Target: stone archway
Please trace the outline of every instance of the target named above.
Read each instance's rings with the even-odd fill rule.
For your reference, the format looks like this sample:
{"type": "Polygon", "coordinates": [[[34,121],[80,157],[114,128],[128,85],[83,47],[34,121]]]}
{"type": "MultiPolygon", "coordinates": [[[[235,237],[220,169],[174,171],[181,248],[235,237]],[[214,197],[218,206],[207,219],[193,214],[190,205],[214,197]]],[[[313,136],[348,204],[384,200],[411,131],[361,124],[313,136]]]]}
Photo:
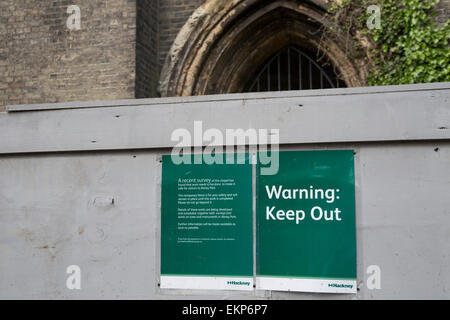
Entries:
{"type": "Polygon", "coordinates": [[[182,96],[241,92],[257,68],[272,55],[287,45],[294,45],[318,52],[318,48],[323,48],[323,53],[338,71],[348,87],[366,85],[365,71],[349,58],[349,54],[343,49],[346,45],[344,38],[337,36],[332,39],[320,32],[321,27],[328,27],[331,23],[325,19],[326,1],[311,0],[307,1],[285,0],[276,1],[256,0],[208,0],[195,11],[179,33],[169,53],[162,71],[160,81],[160,91],[162,96],[182,96]]]}

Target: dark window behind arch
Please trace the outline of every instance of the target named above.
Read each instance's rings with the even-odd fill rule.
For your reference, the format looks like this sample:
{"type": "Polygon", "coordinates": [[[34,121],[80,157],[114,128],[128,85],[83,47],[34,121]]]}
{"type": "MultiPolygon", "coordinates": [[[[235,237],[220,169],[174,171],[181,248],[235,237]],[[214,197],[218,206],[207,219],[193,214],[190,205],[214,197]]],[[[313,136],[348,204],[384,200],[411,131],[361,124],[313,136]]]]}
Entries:
{"type": "Polygon", "coordinates": [[[338,78],[332,66],[314,60],[311,53],[307,51],[299,49],[293,46],[288,46],[281,50],[268,60],[256,74],[247,87],[247,92],[279,91],[290,90],[320,89],[346,87],[345,82],[338,78]]]}

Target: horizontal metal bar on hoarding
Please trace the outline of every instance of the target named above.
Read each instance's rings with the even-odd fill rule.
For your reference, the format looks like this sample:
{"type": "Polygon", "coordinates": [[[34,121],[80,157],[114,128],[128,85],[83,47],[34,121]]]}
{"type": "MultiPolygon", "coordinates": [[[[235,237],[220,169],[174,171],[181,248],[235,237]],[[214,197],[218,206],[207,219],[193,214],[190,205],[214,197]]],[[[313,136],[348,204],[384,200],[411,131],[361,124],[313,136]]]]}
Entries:
{"type": "Polygon", "coordinates": [[[216,128],[225,134],[225,129],[279,129],[280,144],[424,140],[450,139],[450,82],[437,84],[360,88],[313,90],[306,92],[294,91],[275,93],[261,93],[133,100],[37,105],[8,107],[9,113],[0,114],[0,154],[15,153],[166,148],[174,146],[178,142],[170,140],[172,132],[179,128],[186,128],[193,134],[194,121],[202,121],[203,132],[210,128],[216,128]]]}
{"type": "Polygon", "coordinates": [[[446,90],[450,89],[450,82],[445,82],[441,83],[416,84],[408,85],[386,86],[361,87],[334,89],[308,90],[283,91],[279,92],[243,93],[222,94],[199,96],[177,97],[112,100],[88,101],[81,101],[54,103],[33,104],[13,105],[6,106],[7,112],[48,110],[87,108],[110,107],[171,104],[178,103],[189,103],[219,101],[224,101],[250,99],[290,98],[296,97],[298,98],[305,97],[364,94],[416,91],[437,90],[446,90]]]}

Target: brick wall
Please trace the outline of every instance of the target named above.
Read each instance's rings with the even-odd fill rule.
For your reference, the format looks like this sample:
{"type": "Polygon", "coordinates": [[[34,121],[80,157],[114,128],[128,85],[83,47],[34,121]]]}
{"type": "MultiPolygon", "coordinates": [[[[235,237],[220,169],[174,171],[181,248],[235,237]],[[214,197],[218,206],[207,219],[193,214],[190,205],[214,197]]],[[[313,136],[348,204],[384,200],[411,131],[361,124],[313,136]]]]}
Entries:
{"type": "Polygon", "coordinates": [[[159,56],[160,62],[160,67],[162,67],[164,63],[169,50],[178,33],[190,16],[205,0],[159,0],[160,4],[160,21],[159,25],[160,35],[160,49],[159,56]]]}
{"type": "Polygon", "coordinates": [[[204,0],[51,0],[32,1],[26,0],[0,0],[0,87],[0,112],[5,105],[34,103],[154,97],[158,96],[157,87],[162,66],[174,39],[191,14],[204,0]],[[68,15],[67,10],[69,5],[79,5],[81,12],[81,30],[69,30],[66,25],[68,15]]]}
{"type": "Polygon", "coordinates": [[[0,0],[0,109],[7,104],[16,104],[69,101],[133,98],[135,93],[136,0],[103,0],[99,1],[77,0],[30,1],[26,0],[0,0]],[[68,6],[74,4],[79,5],[81,12],[81,30],[69,30],[65,24],[69,15],[66,11],[68,6]]]}
{"type": "Polygon", "coordinates": [[[137,29],[136,33],[137,37],[136,50],[136,83],[135,94],[136,98],[156,97],[158,94],[157,89],[159,78],[160,69],[158,57],[159,41],[158,25],[159,21],[159,0],[137,0],[137,29]]]}

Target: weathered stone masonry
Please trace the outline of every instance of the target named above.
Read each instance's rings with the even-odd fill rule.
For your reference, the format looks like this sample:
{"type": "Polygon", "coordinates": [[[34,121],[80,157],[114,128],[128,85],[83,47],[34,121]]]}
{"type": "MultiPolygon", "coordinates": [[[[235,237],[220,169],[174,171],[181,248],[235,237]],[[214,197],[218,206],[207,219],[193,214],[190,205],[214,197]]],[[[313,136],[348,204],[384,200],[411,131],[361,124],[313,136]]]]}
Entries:
{"type": "Polygon", "coordinates": [[[176,36],[191,15],[205,0],[159,0],[160,6],[160,10],[159,14],[160,20],[160,40],[159,65],[163,66],[168,53],[176,36]]]}

